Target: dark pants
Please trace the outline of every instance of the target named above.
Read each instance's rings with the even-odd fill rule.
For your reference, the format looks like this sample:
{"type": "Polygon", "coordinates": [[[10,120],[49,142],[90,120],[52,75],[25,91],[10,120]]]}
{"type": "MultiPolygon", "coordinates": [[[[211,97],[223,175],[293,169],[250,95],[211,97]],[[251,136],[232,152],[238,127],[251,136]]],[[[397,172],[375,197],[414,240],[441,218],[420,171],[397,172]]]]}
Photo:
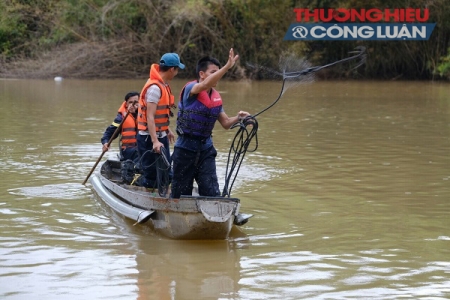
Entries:
{"type": "Polygon", "coordinates": [[[136,163],[138,162],[139,155],[138,152],[138,148],[136,147],[127,147],[129,148],[121,149],[121,160],[125,161],[126,160],[131,160],[136,163]]]}
{"type": "MultiPolygon", "coordinates": [[[[144,180],[140,184],[145,187],[154,188],[158,186],[157,177],[157,160],[161,158],[161,154],[155,153],[152,151],[153,147],[153,144],[149,135],[142,135],[138,134],[137,137],[138,150],[140,158],[140,162],[139,167],[143,172],[144,180]]],[[[160,149],[164,152],[166,157],[169,164],[169,181],[173,173],[172,172],[170,167],[171,161],[168,136],[158,139],[165,147],[160,149]]],[[[164,183],[160,182],[160,184],[168,185],[168,183],[164,183]]],[[[167,171],[165,170],[159,170],[162,171],[167,171]]]]}
{"type": "Polygon", "coordinates": [[[215,159],[217,155],[217,150],[213,146],[206,150],[197,152],[196,152],[177,147],[175,147],[172,157],[173,165],[173,174],[171,196],[173,198],[178,198],[182,195],[192,195],[193,182],[196,181],[198,185],[200,196],[220,196],[220,193],[216,171],[216,164],[215,159]]]}

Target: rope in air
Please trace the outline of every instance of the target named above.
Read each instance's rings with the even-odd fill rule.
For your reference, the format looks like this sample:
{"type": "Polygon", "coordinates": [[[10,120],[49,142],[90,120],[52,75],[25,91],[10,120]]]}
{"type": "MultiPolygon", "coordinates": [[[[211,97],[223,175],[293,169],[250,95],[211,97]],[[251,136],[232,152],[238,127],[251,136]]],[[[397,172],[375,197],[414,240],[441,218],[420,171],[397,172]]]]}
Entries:
{"type": "Polygon", "coordinates": [[[244,158],[247,152],[253,152],[257,150],[258,146],[258,140],[257,136],[258,124],[256,117],[263,113],[275,105],[281,98],[284,92],[285,84],[286,80],[290,80],[297,79],[301,77],[338,64],[357,59],[360,59],[359,63],[352,69],[355,69],[365,63],[366,58],[365,47],[359,46],[349,53],[355,53],[355,55],[321,66],[310,67],[300,71],[286,72],[273,72],[278,75],[283,77],[281,89],[279,95],[273,103],[261,111],[253,115],[246,117],[235,124],[229,129],[238,128],[229,150],[225,176],[225,182],[222,194],[223,197],[230,197],[232,188],[234,184],[244,158]],[[255,146],[249,150],[249,147],[253,139],[255,139],[255,146]]]}

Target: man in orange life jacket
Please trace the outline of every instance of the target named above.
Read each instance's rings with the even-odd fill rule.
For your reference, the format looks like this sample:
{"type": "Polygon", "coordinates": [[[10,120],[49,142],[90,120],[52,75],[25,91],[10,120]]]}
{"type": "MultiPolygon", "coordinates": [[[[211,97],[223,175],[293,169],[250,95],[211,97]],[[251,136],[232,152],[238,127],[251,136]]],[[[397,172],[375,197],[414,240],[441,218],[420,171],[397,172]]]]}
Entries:
{"type": "Polygon", "coordinates": [[[130,113],[122,124],[121,133],[120,158],[121,162],[129,159],[136,162],[138,158],[137,143],[136,137],[137,133],[137,115],[139,96],[139,92],[130,92],[125,95],[125,100],[119,108],[118,113],[111,125],[107,127],[100,142],[103,144],[103,151],[109,151],[108,143],[115,131],[120,125],[128,112],[130,113]]]}
{"type": "Polygon", "coordinates": [[[141,163],[140,167],[143,172],[144,180],[142,184],[146,187],[156,187],[157,172],[155,161],[163,154],[168,162],[170,167],[171,160],[169,146],[169,141],[173,143],[176,138],[169,127],[169,118],[172,114],[170,108],[174,107],[174,98],[169,85],[170,81],[177,75],[179,69],[183,69],[186,67],[180,61],[178,54],[174,53],[166,53],[161,58],[159,64],[152,64],[149,77],[140,94],[138,114],[138,134],[137,139],[138,149],[141,159],[141,163]]]}
{"type": "Polygon", "coordinates": [[[215,123],[217,119],[224,129],[228,129],[241,118],[245,118],[250,113],[241,111],[234,117],[229,117],[222,108],[222,99],[220,95],[214,88],[217,83],[228,70],[233,67],[238,57],[234,55],[234,51],[230,48],[228,62],[221,68],[217,58],[205,57],[199,60],[196,71],[198,80],[187,83],[181,93],[181,98],[178,106],[177,131],[178,136],[172,157],[173,165],[173,174],[171,194],[171,198],[178,198],[182,195],[192,195],[193,181],[197,181],[200,196],[220,196],[215,160],[217,152],[213,144],[211,135],[215,123]]]}

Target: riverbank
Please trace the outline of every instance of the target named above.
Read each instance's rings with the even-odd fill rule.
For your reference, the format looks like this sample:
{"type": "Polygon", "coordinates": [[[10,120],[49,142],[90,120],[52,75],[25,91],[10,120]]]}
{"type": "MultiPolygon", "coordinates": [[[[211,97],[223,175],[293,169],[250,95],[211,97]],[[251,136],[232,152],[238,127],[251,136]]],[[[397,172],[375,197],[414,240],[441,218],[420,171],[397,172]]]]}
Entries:
{"type": "MultiPolygon", "coordinates": [[[[124,41],[110,41],[101,43],[83,42],[68,44],[55,48],[49,51],[42,52],[33,58],[19,57],[9,61],[0,61],[0,78],[35,79],[50,79],[58,77],[77,79],[138,79],[147,78],[151,64],[157,62],[159,57],[151,57],[145,54],[145,49],[134,48],[131,44],[124,41]]],[[[344,65],[325,69],[315,74],[315,78],[321,80],[338,80],[342,79],[363,80],[408,80],[402,73],[382,78],[372,78],[367,72],[367,65],[354,69],[349,65],[344,65]]],[[[263,71],[259,73],[250,63],[240,59],[235,67],[227,74],[226,78],[235,80],[248,79],[258,80],[263,79],[274,79],[272,74],[265,71],[266,66],[261,66],[263,71]]],[[[181,61],[186,64],[186,69],[179,73],[177,77],[181,79],[195,77],[195,61],[185,60],[181,54],[181,61]]],[[[293,71],[300,71],[312,65],[301,57],[294,57],[292,61],[284,64],[286,68],[298,68],[293,71]]],[[[430,80],[445,80],[443,77],[437,77],[430,80]]],[[[366,64],[371,64],[369,55],[366,64]]],[[[280,56],[280,65],[284,57],[280,56]]],[[[429,78],[422,81],[429,81],[429,78]]]]}
{"type": "Polygon", "coordinates": [[[105,43],[77,43],[75,44],[70,44],[44,52],[33,58],[17,58],[9,62],[3,62],[0,71],[0,77],[5,78],[21,78],[44,79],[52,78],[56,76],[61,76],[65,78],[81,78],[85,79],[96,78],[141,78],[144,74],[148,73],[148,66],[144,67],[139,65],[123,55],[119,55],[126,49],[120,49],[120,51],[114,51],[114,45],[105,43]]]}
{"type": "MultiPolygon", "coordinates": [[[[0,78],[15,78],[46,79],[53,78],[58,76],[66,78],[87,79],[134,79],[148,77],[150,65],[158,61],[159,57],[153,57],[146,56],[143,49],[136,49],[128,43],[121,41],[108,41],[110,42],[96,43],[86,42],[69,44],[41,53],[34,58],[17,58],[8,62],[0,62],[0,78]]],[[[238,65],[228,74],[228,78],[239,79],[249,78],[244,67],[238,65]]],[[[194,76],[195,62],[188,62],[182,59],[186,66],[186,71],[180,72],[178,78],[191,78],[194,76]]]]}

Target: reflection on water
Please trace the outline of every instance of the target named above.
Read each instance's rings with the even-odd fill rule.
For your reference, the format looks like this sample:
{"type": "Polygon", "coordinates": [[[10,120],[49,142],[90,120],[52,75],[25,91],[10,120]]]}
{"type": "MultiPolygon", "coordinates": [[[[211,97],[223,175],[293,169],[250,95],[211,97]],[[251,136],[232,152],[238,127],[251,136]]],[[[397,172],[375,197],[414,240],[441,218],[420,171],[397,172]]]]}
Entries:
{"type": "Polygon", "coordinates": [[[228,247],[228,241],[190,242],[169,241],[165,240],[158,243],[146,244],[141,244],[141,248],[146,250],[137,255],[136,259],[139,271],[138,281],[139,291],[139,299],[217,299],[224,295],[230,298],[235,298],[237,294],[240,270],[235,261],[239,258],[237,253],[228,247]],[[202,271],[199,266],[208,265],[207,269],[202,271]]]}
{"type": "MultiPolygon", "coordinates": [[[[124,219],[93,197],[91,189],[80,185],[101,153],[100,136],[113,118],[124,94],[130,90],[139,90],[144,82],[137,80],[97,81],[65,80],[56,84],[52,81],[0,80],[1,109],[0,162],[0,227],[0,298],[5,299],[75,299],[347,299],[450,298],[450,225],[448,216],[450,212],[450,88],[447,84],[395,82],[319,82],[290,89],[273,108],[259,116],[259,149],[247,154],[232,193],[242,201],[242,210],[255,215],[241,230],[234,230],[228,241],[172,241],[157,236],[148,228],[124,219]]],[[[278,95],[281,84],[276,82],[222,82],[219,87],[225,100],[225,109],[230,116],[244,109],[254,113],[266,108],[278,95]]],[[[229,147],[235,132],[218,129],[213,133],[218,152],[218,176],[223,184],[229,147]]],[[[176,81],[172,87],[177,94],[184,82],[176,81]]],[[[104,158],[116,158],[118,152],[110,151],[104,158]]]]}

